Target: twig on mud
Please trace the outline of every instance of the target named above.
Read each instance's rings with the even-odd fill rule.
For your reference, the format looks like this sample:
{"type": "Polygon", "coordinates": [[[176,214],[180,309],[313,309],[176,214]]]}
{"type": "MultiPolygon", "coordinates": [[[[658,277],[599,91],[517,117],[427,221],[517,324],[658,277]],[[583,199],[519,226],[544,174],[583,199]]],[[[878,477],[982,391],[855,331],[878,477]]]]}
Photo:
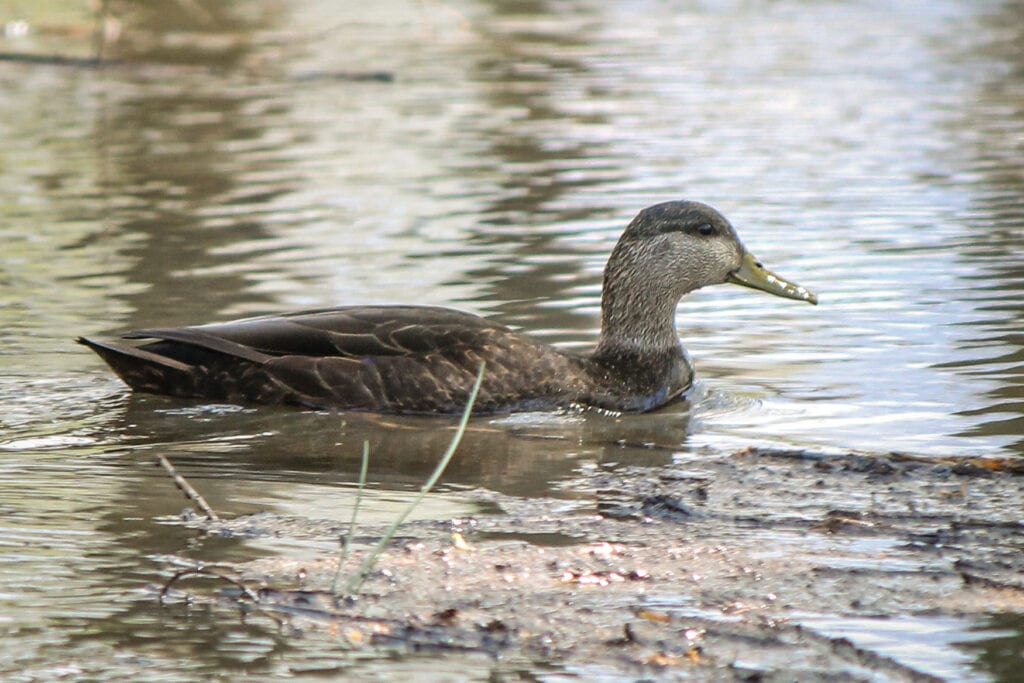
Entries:
{"type": "Polygon", "coordinates": [[[453,456],[465,432],[479,391],[482,385],[486,363],[482,363],[455,433],[445,453],[429,478],[424,484],[417,495],[387,529],[377,545],[364,561],[355,575],[350,578],[345,590],[345,595],[351,595],[357,592],[386,546],[390,542],[400,525],[437,483],[453,456]]]}
{"type": "Polygon", "coordinates": [[[332,582],[331,593],[336,593],[337,587],[343,566],[349,554],[352,539],[354,535],[356,521],[364,490],[367,473],[369,456],[369,441],[364,440],[363,445],[361,466],[356,497],[353,507],[349,528],[346,534],[339,556],[337,568],[332,582]]]}
{"type": "Polygon", "coordinates": [[[223,574],[208,567],[199,566],[179,571],[170,577],[161,590],[159,596],[159,603],[164,604],[167,593],[176,582],[187,576],[203,576],[216,578],[238,587],[244,596],[257,603],[259,602],[259,596],[255,591],[240,580],[223,574]]]}
{"type": "Polygon", "coordinates": [[[176,486],[186,497],[189,500],[196,504],[205,515],[209,521],[219,522],[220,518],[199,493],[178,473],[174,467],[166,457],[162,455],[157,455],[158,462],[168,473],[172,478],[176,486]]]}

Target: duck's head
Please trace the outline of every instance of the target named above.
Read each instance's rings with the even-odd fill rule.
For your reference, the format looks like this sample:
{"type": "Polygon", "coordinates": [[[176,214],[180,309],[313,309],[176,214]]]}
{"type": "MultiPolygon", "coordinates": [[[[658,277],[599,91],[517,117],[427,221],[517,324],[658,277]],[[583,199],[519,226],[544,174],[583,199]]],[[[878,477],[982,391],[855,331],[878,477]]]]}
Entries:
{"type": "Polygon", "coordinates": [[[640,212],[629,225],[618,242],[609,260],[605,275],[605,293],[615,295],[615,290],[630,290],[635,293],[644,288],[653,296],[646,303],[663,302],[673,308],[683,295],[701,287],[729,282],[761,290],[778,296],[818,304],[816,295],[804,287],[783,279],[765,268],[743,245],[729,221],[715,209],[703,203],[692,201],[672,201],[651,206],[640,212]]]}

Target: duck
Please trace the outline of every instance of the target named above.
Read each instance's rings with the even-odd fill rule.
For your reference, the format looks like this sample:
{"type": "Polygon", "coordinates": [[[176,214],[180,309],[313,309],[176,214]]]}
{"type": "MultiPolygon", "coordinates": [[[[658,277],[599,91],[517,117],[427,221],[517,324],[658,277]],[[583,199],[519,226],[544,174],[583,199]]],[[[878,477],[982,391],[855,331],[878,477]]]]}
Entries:
{"type": "Polygon", "coordinates": [[[557,348],[482,316],[443,307],[416,305],[360,305],[317,309],[192,326],[142,329],[121,334],[121,339],[143,342],[109,342],[80,337],[76,340],[96,352],[133,391],[240,404],[287,404],[311,409],[423,415],[451,415],[463,412],[482,365],[484,370],[472,411],[475,415],[590,409],[619,414],[649,412],[687,395],[694,383],[694,368],[679,339],[675,323],[675,309],[685,295],[704,286],[732,283],[816,305],[818,296],[806,288],[775,275],[746,250],[731,223],[718,210],[698,201],[677,200],[646,207],[630,222],[612,250],[603,273],[600,333],[592,350],[587,354],[557,348]]]}

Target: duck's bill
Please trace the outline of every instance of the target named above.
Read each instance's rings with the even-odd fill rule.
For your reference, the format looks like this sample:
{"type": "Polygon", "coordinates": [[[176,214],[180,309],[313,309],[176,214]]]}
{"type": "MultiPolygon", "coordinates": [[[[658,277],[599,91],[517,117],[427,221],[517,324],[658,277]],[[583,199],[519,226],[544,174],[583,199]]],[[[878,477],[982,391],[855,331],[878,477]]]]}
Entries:
{"type": "Polygon", "coordinates": [[[762,266],[752,254],[746,253],[743,257],[741,266],[730,274],[727,281],[733,283],[767,292],[781,297],[809,302],[814,305],[818,304],[817,296],[812,292],[804,287],[788,281],[776,275],[762,266]]]}

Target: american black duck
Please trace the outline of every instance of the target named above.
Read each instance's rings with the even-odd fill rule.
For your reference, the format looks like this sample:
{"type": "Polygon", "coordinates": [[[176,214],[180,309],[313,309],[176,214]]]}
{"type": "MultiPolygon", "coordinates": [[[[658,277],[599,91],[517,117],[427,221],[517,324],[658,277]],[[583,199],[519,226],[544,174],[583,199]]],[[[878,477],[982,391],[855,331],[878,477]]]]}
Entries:
{"type": "Polygon", "coordinates": [[[293,404],[307,407],[412,414],[448,414],[462,411],[482,361],[487,368],[473,412],[482,414],[584,407],[620,412],[650,411],[682,395],[692,384],[693,370],[676,334],[674,312],[682,295],[704,286],[732,282],[788,298],[817,303],[814,293],[769,272],[745,249],[730,223],[712,207],[693,201],[672,201],[643,209],[626,229],[613,250],[604,270],[601,333],[594,350],[586,355],[562,351],[479,316],[445,308],[422,306],[349,306],[188,327],[139,330],[123,335],[126,339],[152,339],[138,346],[77,339],[98,353],[122,379],[136,391],[246,403],[293,404]]]}

